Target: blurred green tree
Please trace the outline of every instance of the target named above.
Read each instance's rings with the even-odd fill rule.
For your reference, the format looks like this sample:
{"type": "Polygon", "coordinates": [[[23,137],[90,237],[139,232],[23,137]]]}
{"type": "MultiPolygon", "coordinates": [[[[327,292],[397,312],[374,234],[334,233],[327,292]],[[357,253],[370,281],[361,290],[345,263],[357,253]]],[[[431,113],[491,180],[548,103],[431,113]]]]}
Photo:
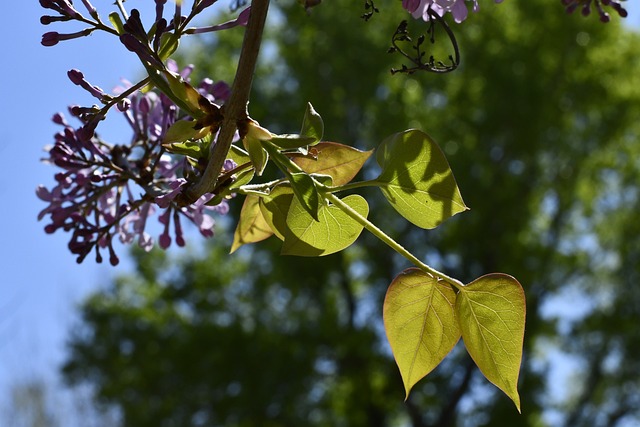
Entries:
{"type": "MultiPolygon", "coordinates": [[[[527,291],[527,326],[520,389],[524,414],[518,415],[511,402],[483,379],[460,346],[402,402],[403,388],[383,335],[380,311],[387,285],[405,263],[366,234],[346,252],[317,259],[279,257],[274,239],[226,256],[230,242],[221,232],[205,253],[175,260],[158,253],[134,253],[139,272],[90,297],[82,308],[83,324],[72,337],[65,375],[70,382],[95,384],[100,401],[121,408],[125,426],[279,426],[296,425],[339,426],[519,426],[609,426],[640,422],[637,346],[639,256],[637,208],[640,67],[639,36],[615,23],[607,25],[563,14],[559,4],[543,0],[487,5],[455,30],[462,53],[461,69],[447,75],[420,74],[391,76],[388,69],[402,65],[399,56],[385,53],[402,11],[390,2],[375,2],[381,11],[368,22],[358,21],[359,9],[346,0],[335,0],[306,12],[296,4],[277,3],[250,107],[252,115],[273,131],[294,132],[307,100],[322,114],[326,127],[325,138],[369,149],[388,135],[411,126],[430,132],[446,153],[470,211],[431,231],[416,231],[371,192],[372,220],[433,266],[466,281],[496,270],[515,275],[527,291]],[[559,380],[551,353],[569,356],[574,375],[559,380]]],[[[233,33],[194,43],[188,57],[201,75],[229,77],[234,55],[223,38],[238,36],[233,33]]]]}

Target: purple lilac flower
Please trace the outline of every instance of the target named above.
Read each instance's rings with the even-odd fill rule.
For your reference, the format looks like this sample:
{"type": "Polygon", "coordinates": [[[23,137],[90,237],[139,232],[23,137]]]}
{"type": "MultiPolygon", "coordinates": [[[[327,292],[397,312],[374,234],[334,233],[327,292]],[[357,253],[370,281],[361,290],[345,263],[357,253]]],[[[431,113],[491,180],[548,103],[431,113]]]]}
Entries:
{"type": "MultiPolygon", "coordinates": [[[[163,135],[175,121],[182,118],[177,108],[168,97],[158,92],[150,91],[145,93],[137,92],[127,97],[127,102],[121,102],[123,114],[131,127],[133,136],[127,144],[111,145],[102,140],[94,129],[105,113],[95,107],[70,107],[74,115],[83,122],[80,126],[74,128],[62,114],[55,114],[52,121],[63,129],[56,134],[53,146],[47,148],[48,157],[45,161],[59,168],[53,187],[38,186],[36,195],[49,205],[39,213],[39,220],[46,218],[50,220],[44,229],[49,234],[61,229],[71,233],[69,248],[80,263],[94,250],[97,263],[102,261],[101,251],[108,250],[110,262],[115,266],[119,261],[112,246],[116,238],[123,243],[135,242],[147,251],[155,245],[154,239],[147,230],[150,218],[157,214],[163,230],[158,239],[159,246],[166,249],[173,241],[169,230],[173,228],[176,245],[185,244],[180,217],[186,218],[195,225],[204,237],[213,237],[215,221],[211,214],[225,215],[229,209],[226,199],[214,207],[206,205],[214,195],[205,195],[189,206],[179,205],[175,199],[187,181],[183,176],[189,164],[184,157],[168,155],[162,147],[163,135]]],[[[197,89],[212,102],[222,103],[228,94],[228,85],[204,80],[197,89]]],[[[89,85],[79,71],[72,70],[69,76],[71,80],[94,91],[99,89],[89,85]]],[[[168,68],[176,71],[187,81],[193,67],[186,67],[180,70],[175,63],[169,61],[168,68]]],[[[223,173],[237,167],[232,161],[226,161],[223,173]]],[[[126,91],[131,85],[126,82],[116,93],[126,91]]]]}
{"type": "Polygon", "coordinates": [[[88,28],[86,29],[75,33],[63,34],[56,32],[48,32],[43,34],[41,42],[43,46],[49,47],[53,46],[57,44],[61,41],[69,40],[81,37],[87,36],[92,33],[96,29],[92,28],[88,28]]]}
{"type": "MultiPolygon", "coordinates": [[[[431,18],[428,11],[430,11],[442,17],[447,13],[451,13],[456,23],[464,22],[468,15],[467,3],[472,3],[472,8],[473,12],[477,12],[479,8],[478,0],[403,0],[402,4],[405,10],[412,14],[413,17],[417,19],[421,18],[428,22],[431,18]]],[[[497,3],[500,3],[504,0],[493,0],[497,3]]]]}
{"type": "Polygon", "coordinates": [[[627,17],[628,13],[626,9],[623,8],[619,0],[561,0],[562,4],[565,6],[568,13],[572,13],[579,7],[583,16],[588,16],[591,12],[592,5],[594,5],[602,22],[610,22],[610,15],[605,11],[604,7],[609,7],[616,11],[622,18],[627,17]]]}

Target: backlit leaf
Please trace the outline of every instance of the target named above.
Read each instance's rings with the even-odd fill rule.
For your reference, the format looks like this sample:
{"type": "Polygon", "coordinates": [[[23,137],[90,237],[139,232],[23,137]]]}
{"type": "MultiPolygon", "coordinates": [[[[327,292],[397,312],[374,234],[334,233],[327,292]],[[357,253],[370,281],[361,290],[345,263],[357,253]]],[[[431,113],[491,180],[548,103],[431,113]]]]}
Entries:
{"type": "Polygon", "coordinates": [[[321,142],[311,149],[316,155],[316,159],[305,157],[297,157],[292,160],[307,173],[320,173],[330,175],[333,179],[333,185],[338,186],[346,184],[352,180],[362,167],[365,162],[371,155],[374,150],[364,152],[349,146],[333,142],[321,142]]]}
{"type": "Polygon", "coordinates": [[[195,120],[179,120],[172,124],[167,131],[163,139],[163,144],[168,144],[176,142],[182,142],[187,140],[196,138],[200,137],[204,133],[202,129],[197,130],[193,127],[197,124],[195,120]]]}
{"type": "Polygon", "coordinates": [[[245,200],[242,207],[238,223],[234,235],[234,240],[230,252],[232,253],[244,244],[259,242],[273,235],[272,229],[264,218],[260,209],[260,197],[256,195],[251,194],[246,196],[245,200]]]}
{"type": "Polygon", "coordinates": [[[323,120],[320,115],[316,112],[311,103],[308,103],[303,120],[302,128],[300,134],[303,137],[310,137],[313,141],[308,145],[313,145],[318,143],[322,139],[324,128],[323,120]]]}
{"type": "Polygon", "coordinates": [[[178,142],[170,144],[164,144],[163,147],[170,153],[174,154],[178,154],[188,156],[197,159],[204,155],[202,148],[199,142],[186,141],[184,142],[178,142]]]}
{"type": "MultiPolygon", "coordinates": [[[[363,226],[349,216],[337,206],[323,204],[318,211],[318,221],[314,220],[301,205],[297,198],[293,198],[286,220],[287,229],[281,254],[287,255],[310,256],[322,256],[337,252],[351,245],[361,233],[363,226]]],[[[341,200],[365,218],[368,214],[369,208],[365,199],[358,195],[350,195],[341,200]]]]}
{"type": "Polygon", "coordinates": [[[320,207],[320,197],[313,178],[304,172],[289,173],[290,182],[293,190],[300,204],[309,214],[314,219],[318,222],[318,211],[320,207]]]}
{"type": "Polygon", "coordinates": [[[463,340],[469,353],[485,377],[503,391],[515,404],[520,412],[520,401],[517,386],[522,355],[526,310],[524,292],[518,281],[511,276],[496,273],[481,277],[461,289],[456,300],[456,313],[459,320],[463,340]]]}
{"type": "Polygon", "coordinates": [[[284,134],[282,135],[275,135],[269,140],[274,144],[283,149],[294,149],[306,146],[315,142],[316,142],[315,137],[309,136],[303,136],[295,134],[284,134]]]}
{"type": "Polygon", "coordinates": [[[110,21],[111,22],[114,28],[117,32],[120,35],[125,33],[123,23],[120,16],[118,12],[113,12],[108,15],[109,22],[110,21]]]}
{"type": "Polygon", "coordinates": [[[468,209],[464,203],[452,172],[444,155],[435,142],[426,134],[418,130],[410,130],[393,135],[386,139],[378,150],[376,158],[383,170],[376,181],[384,195],[392,205],[402,216],[419,227],[429,229],[438,226],[441,222],[458,213],[468,209]]]}
{"type": "Polygon", "coordinates": [[[270,194],[262,197],[260,201],[260,207],[263,217],[276,236],[281,240],[285,240],[285,234],[289,233],[288,227],[286,223],[288,212],[294,197],[292,188],[288,185],[278,185],[271,190],[270,194]]]}
{"type": "Polygon", "coordinates": [[[174,96],[178,98],[182,103],[181,107],[194,117],[199,118],[205,113],[200,108],[199,100],[202,95],[179,75],[167,70],[162,73],[163,74],[174,96]]]}
{"type": "Polygon", "coordinates": [[[250,158],[247,152],[241,148],[235,145],[231,145],[230,149],[227,155],[227,158],[234,161],[237,165],[241,165],[250,162],[250,158]]]}
{"type": "Polygon", "coordinates": [[[180,39],[175,33],[171,33],[167,32],[167,33],[162,34],[160,43],[159,56],[162,61],[166,61],[177,49],[179,47],[180,39]]]}
{"type": "Polygon", "coordinates": [[[412,387],[436,367],[452,349],[460,338],[460,331],[454,309],[456,294],[449,285],[416,268],[411,268],[404,271],[394,279],[387,291],[383,308],[385,330],[403,380],[407,398],[412,387]]]}
{"type": "Polygon", "coordinates": [[[264,148],[261,140],[253,138],[247,136],[243,140],[243,146],[247,151],[252,164],[254,166],[255,172],[257,176],[261,176],[266,166],[269,157],[267,152],[264,148]]]}

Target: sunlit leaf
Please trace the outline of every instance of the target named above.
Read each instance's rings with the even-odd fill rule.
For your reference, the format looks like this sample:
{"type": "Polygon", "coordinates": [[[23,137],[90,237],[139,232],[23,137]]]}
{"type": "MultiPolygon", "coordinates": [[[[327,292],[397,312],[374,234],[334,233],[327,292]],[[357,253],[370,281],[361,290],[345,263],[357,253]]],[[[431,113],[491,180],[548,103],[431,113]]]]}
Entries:
{"type": "Polygon", "coordinates": [[[247,151],[252,164],[254,167],[256,175],[261,176],[268,161],[269,156],[267,152],[264,148],[261,140],[253,138],[247,136],[242,140],[244,147],[247,151]]]}
{"type": "Polygon", "coordinates": [[[383,308],[385,331],[403,380],[407,398],[412,387],[436,367],[452,349],[460,338],[460,331],[454,309],[456,294],[449,285],[416,268],[411,268],[404,271],[394,279],[387,291],[383,308]]]}
{"type": "Polygon", "coordinates": [[[495,273],[481,277],[461,289],[456,300],[456,311],[465,345],[469,353],[485,377],[503,391],[511,398],[520,412],[520,401],[517,386],[522,355],[526,311],[524,291],[516,279],[508,275],[495,273]]]}
{"type": "Polygon", "coordinates": [[[315,137],[309,136],[303,136],[295,134],[284,134],[282,135],[275,135],[269,140],[274,144],[283,149],[294,149],[306,146],[312,144],[316,141],[315,137]]]}
{"type": "Polygon", "coordinates": [[[313,178],[302,171],[301,173],[290,173],[289,175],[292,188],[300,204],[311,217],[317,221],[319,220],[318,216],[318,212],[320,208],[320,197],[313,178]]]}
{"type": "Polygon", "coordinates": [[[163,139],[163,144],[168,144],[176,142],[181,142],[200,137],[204,133],[203,129],[196,130],[194,127],[196,124],[196,120],[178,120],[170,126],[165,135],[163,139]]]}
{"type": "MultiPolygon", "coordinates": [[[[285,235],[282,254],[288,255],[311,256],[323,256],[343,250],[354,242],[362,231],[363,227],[338,207],[333,205],[322,205],[318,212],[318,221],[314,220],[296,198],[294,198],[289,209],[286,221],[288,231],[285,235]]],[[[365,199],[358,195],[350,195],[341,200],[365,218],[368,214],[369,208],[365,199]]]]}
{"type": "Polygon", "coordinates": [[[167,60],[177,49],[179,47],[180,39],[175,33],[165,32],[161,37],[159,53],[159,58],[163,61],[167,60]]]}
{"type": "Polygon", "coordinates": [[[383,170],[377,181],[384,195],[396,210],[409,221],[422,228],[434,228],[449,217],[468,209],[464,203],[452,172],[444,155],[435,142],[426,133],[416,130],[409,130],[394,135],[384,141],[378,150],[376,158],[383,170]]]}
{"type": "Polygon", "coordinates": [[[288,185],[278,185],[271,190],[271,193],[261,198],[260,203],[260,207],[263,217],[276,236],[281,240],[285,240],[285,234],[289,233],[288,227],[286,222],[289,209],[294,198],[293,189],[288,185]]]}
{"type": "Polygon", "coordinates": [[[302,128],[300,134],[301,136],[305,137],[309,137],[314,140],[308,145],[313,145],[321,141],[323,134],[324,130],[324,126],[323,121],[320,115],[316,112],[311,103],[308,103],[303,120],[302,128]]]}
{"type": "Polygon", "coordinates": [[[371,155],[374,150],[364,152],[349,146],[333,142],[321,142],[311,149],[317,158],[301,157],[297,157],[292,160],[307,173],[320,173],[330,175],[333,179],[333,185],[337,186],[346,184],[351,181],[360,170],[365,162],[371,155]]]}
{"type": "Polygon", "coordinates": [[[170,153],[174,154],[178,154],[188,156],[196,159],[200,158],[204,154],[202,148],[199,142],[186,141],[184,142],[178,142],[170,144],[163,144],[164,148],[170,153]]]}
{"type": "Polygon", "coordinates": [[[237,165],[241,165],[250,162],[250,158],[247,152],[241,148],[235,145],[231,145],[230,149],[227,155],[227,158],[234,161],[237,165]]]}
{"type": "Polygon", "coordinates": [[[110,21],[111,22],[114,28],[117,32],[120,35],[125,33],[123,23],[120,16],[118,12],[113,12],[108,15],[109,22],[110,21]]]}
{"type": "Polygon", "coordinates": [[[199,118],[205,113],[200,108],[199,100],[202,95],[179,75],[166,70],[163,74],[173,95],[179,99],[182,103],[181,107],[194,117],[199,118]]]}
{"type": "Polygon", "coordinates": [[[232,194],[237,192],[238,188],[250,182],[254,175],[253,169],[245,169],[233,175],[230,179],[231,181],[227,180],[217,184],[222,188],[217,188],[217,192],[214,196],[206,205],[211,206],[215,206],[219,204],[224,200],[229,198],[232,194]]]}
{"type": "Polygon", "coordinates": [[[245,200],[243,204],[236,229],[234,235],[234,240],[230,252],[232,253],[244,244],[259,242],[273,235],[273,231],[263,216],[260,207],[260,197],[256,195],[251,194],[246,196],[245,200]]]}

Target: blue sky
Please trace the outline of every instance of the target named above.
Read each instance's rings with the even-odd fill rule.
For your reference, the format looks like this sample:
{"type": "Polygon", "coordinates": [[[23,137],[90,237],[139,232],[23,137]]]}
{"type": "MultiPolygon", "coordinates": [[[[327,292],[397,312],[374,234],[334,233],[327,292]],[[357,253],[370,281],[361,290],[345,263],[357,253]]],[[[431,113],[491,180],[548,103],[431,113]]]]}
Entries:
{"type": "MultiPolygon", "coordinates": [[[[41,35],[47,31],[72,32],[82,28],[70,23],[44,27],[38,22],[44,11],[36,0],[11,2],[11,15],[6,15],[0,30],[3,47],[4,66],[0,70],[0,195],[4,203],[0,216],[2,223],[0,241],[0,399],[10,382],[40,375],[62,359],[66,331],[75,318],[75,305],[92,290],[109,283],[109,278],[130,268],[124,256],[117,270],[107,265],[96,265],[90,257],[79,266],[67,249],[69,235],[61,232],[50,235],[43,233],[44,222],[37,222],[37,213],[46,206],[35,195],[35,188],[40,184],[51,186],[55,169],[39,161],[45,154],[41,148],[53,142],[53,134],[60,129],[49,120],[55,112],[65,111],[70,104],[91,105],[97,101],[67,79],[67,71],[72,68],[80,69],[90,82],[109,91],[124,78],[134,79],[142,73],[135,56],[109,36],[97,32],[87,38],[61,43],[54,47],[46,48],[40,45],[41,35]]],[[[107,140],[128,139],[126,124],[119,119],[100,130],[107,140]]],[[[143,16],[154,17],[154,2],[147,0],[128,0],[127,8],[138,8],[143,16]]],[[[104,11],[114,2],[94,1],[104,11]]],[[[118,254],[125,255],[122,247],[118,254]]]]}
{"type": "MultiPolygon", "coordinates": [[[[34,191],[38,184],[51,184],[54,169],[39,162],[44,154],[41,147],[52,142],[52,135],[59,130],[50,120],[53,113],[65,110],[68,104],[93,104],[94,100],[67,79],[66,72],[71,68],[79,68],[92,83],[108,90],[117,85],[121,77],[133,79],[141,73],[135,57],[110,37],[100,34],[48,48],[40,46],[41,33],[56,29],[66,33],[71,25],[53,25],[49,28],[39,25],[39,18],[43,11],[36,0],[11,2],[10,13],[5,13],[0,32],[3,48],[4,65],[0,70],[0,196],[4,203],[0,216],[0,360],[0,400],[13,382],[43,375],[53,375],[55,365],[63,359],[65,334],[76,317],[75,305],[87,294],[98,287],[107,285],[114,274],[125,272],[130,267],[125,260],[115,269],[107,265],[96,265],[90,258],[80,266],[66,248],[69,235],[60,232],[47,236],[35,216],[45,205],[36,198],[34,191]]],[[[116,122],[101,132],[108,140],[128,137],[123,122],[116,122]]],[[[143,16],[152,16],[153,2],[149,0],[128,0],[127,7],[140,9],[143,16]]],[[[640,4],[628,1],[628,8],[632,15],[627,24],[636,28],[640,27],[640,4]]],[[[113,2],[94,2],[105,7],[113,2]]]]}

